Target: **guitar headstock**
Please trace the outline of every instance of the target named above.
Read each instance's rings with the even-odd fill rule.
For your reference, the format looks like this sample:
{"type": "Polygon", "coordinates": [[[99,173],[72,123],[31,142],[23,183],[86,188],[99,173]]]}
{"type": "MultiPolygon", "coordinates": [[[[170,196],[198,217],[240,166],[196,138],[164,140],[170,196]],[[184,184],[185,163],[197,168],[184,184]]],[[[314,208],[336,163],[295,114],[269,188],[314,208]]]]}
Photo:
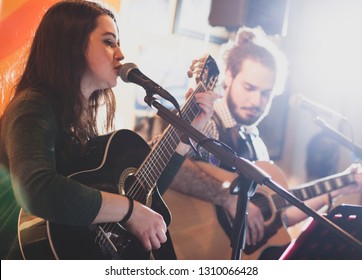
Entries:
{"type": "Polygon", "coordinates": [[[218,77],[219,73],[220,73],[217,65],[214,59],[209,55],[208,55],[199,59],[193,60],[189,70],[188,73],[188,77],[190,78],[194,76],[198,84],[201,83],[203,84],[206,90],[212,90],[216,84],[218,77]]]}

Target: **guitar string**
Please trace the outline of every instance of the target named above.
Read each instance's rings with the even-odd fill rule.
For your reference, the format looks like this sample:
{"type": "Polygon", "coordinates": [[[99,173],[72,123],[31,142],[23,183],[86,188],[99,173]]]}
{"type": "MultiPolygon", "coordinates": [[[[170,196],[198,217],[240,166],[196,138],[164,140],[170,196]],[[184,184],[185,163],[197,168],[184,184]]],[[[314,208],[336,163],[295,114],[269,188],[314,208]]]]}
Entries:
{"type": "MultiPolygon", "coordinates": [[[[148,165],[146,171],[147,172],[143,172],[143,177],[147,181],[151,181],[155,182],[158,177],[154,178],[150,178],[151,175],[154,175],[154,170],[158,171],[158,175],[160,175],[164,169],[172,155],[173,155],[175,149],[180,142],[180,138],[179,137],[176,129],[172,127],[170,130],[170,134],[172,135],[171,140],[174,143],[171,143],[166,137],[164,142],[160,145],[161,148],[156,151],[153,155],[152,164],[148,165]],[[170,149],[166,146],[171,146],[169,145],[173,145],[171,149],[170,149]],[[157,165],[158,163],[161,167],[160,169],[157,165]],[[156,159],[161,159],[161,162],[160,160],[156,159]],[[177,141],[174,140],[176,139],[177,141]],[[167,160],[162,160],[165,159],[167,160]]],[[[195,107],[195,106],[196,105],[188,107],[189,111],[193,111],[195,107]]],[[[196,114],[197,113],[192,114],[195,116],[196,114]]],[[[196,104],[197,108],[199,107],[196,104]]],[[[196,111],[200,111],[199,109],[196,111]]]]}
{"type": "MultiPolygon", "coordinates": [[[[154,161],[153,165],[148,165],[149,169],[147,170],[146,170],[145,174],[153,175],[153,174],[152,170],[156,170],[159,174],[161,173],[168,162],[169,159],[171,158],[174,151],[178,144],[179,144],[180,140],[179,136],[175,128],[171,128],[170,133],[171,136],[170,139],[171,140],[165,139],[164,143],[162,143],[160,149],[157,150],[153,156],[155,158],[160,159],[155,161],[154,161]],[[167,146],[171,146],[171,149],[167,147],[167,146]]],[[[155,181],[156,178],[150,178],[154,181],[155,181]]],[[[149,180],[149,177],[145,179],[149,180]]]]}
{"type": "MultiPolygon", "coordinates": [[[[153,178],[149,176],[154,175],[154,170],[158,171],[159,175],[160,175],[164,168],[167,164],[173,153],[170,153],[168,156],[167,162],[162,160],[162,162],[155,160],[160,158],[160,151],[166,150],[169,151],[170,149],[166,147],[174,143],[174,147],[172,147],[172,151],[178,144],[180,139],[177,139],[178,143],[177,142],[171,143],[170,142],[169,138],[173,139],[178,136],[176,131],[174,127],[169,126],[169,128],[163,136],[157,146],[146,161],[147,161],[139,170],[139,174],[135,174],[138,182],[142,184],[146,185],[145,182],[154,181],[155,183],[157,178],[153,178]],[[157,164],[161,165],[160,171],[156,165],[157,164]]],[[[138,187],[136,188],[131,188],[129,193],[133,194],[133,191],[137,191],[138,187]]],[[[188,105],[184,111],[189,112],[189,107],[188,105]]]]}

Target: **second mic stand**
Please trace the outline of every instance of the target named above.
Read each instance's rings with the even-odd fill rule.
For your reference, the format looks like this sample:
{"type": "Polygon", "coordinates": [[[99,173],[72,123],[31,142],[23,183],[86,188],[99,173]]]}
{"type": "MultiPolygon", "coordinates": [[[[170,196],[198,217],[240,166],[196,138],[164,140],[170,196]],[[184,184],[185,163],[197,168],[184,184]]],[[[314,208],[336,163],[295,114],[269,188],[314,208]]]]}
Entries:
{"type": "MultiPolygon", "coordinates": [[[[201,145],[208,151],[216,156],[222,162],[230,166],[233,166],[239,175],[240,180],[245,179],[256,184],[265,185],[308,215],[312,217],[318,222],[335,233],[341,238],[354,247],[362,252],[362,242],[357,239],[322,215],[320,215],[286,190],[281,186],[272,180],[270,176],[261,169],[244,158],[238,157],[229,151],[223,149],[213,141],[204,141],[208,138],[181,118],[163,106],[151,95],[147,94],[144,101],[150,106],[155,108],[158,110],[157,115],[158,115],[177,129],[185,136],[193,140],[201,145]]],[[[240,236],[233,236],[232,240],[233,254],[232,259],[239,259],[242,249],[240,241],[244,241],[245,236],[238,235],[240,236]]],[[[242,222],[241,225],[237,222],[234,226],[233,232],[243,234],[245,234],[246,226],[246,222],[242,222]],[[241,226],[240,229],[235,229],[236,226],[241,226]]],[[[245,210],[247,207],[247,199],[240,205],[240,209],[245,210]]]]}
{"type": "Polygon", "coordinates": [[[332,138],[336,141],[343,145],[350,150],[360,159],[362,159],[362,148],[358,146],[335,129],[332,127],[324,120],[318,116],[314,118],[314,122],[319,126],[332,138]]]}

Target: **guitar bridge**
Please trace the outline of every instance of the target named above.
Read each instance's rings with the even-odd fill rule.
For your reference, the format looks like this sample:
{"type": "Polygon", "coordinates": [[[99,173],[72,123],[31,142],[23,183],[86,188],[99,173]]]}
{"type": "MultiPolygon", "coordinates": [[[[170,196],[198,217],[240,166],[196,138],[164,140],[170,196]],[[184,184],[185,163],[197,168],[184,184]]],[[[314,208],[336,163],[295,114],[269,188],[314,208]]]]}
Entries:
{"type": "Polygon", "coordinates": [[[125,249],[129,246],[130,242],[130,240],[126,238],[120,238],[120,236],[111,231],[105,231],[102,226],[98,226],[96,230],[97,234],[96,235],[95,241],[98,245],[102,253],[106,254],[111,255],[113,259],[120,259],[120,257],[123,253],[125,249]],[[115,244],[112,240],[120,240],[118,239],[122,239],[122,241],[115,244]]]}

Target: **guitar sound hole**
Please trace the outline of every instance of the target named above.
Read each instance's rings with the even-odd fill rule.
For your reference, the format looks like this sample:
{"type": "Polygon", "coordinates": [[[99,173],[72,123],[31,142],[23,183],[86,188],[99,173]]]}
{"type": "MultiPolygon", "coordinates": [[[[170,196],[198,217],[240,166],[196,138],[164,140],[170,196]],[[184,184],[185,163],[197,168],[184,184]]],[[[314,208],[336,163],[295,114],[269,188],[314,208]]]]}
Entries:
{"type": "Polygon", "coordinates": [[[272,216],[272,212],[270,207],[269,204],[269,200],[263,195],[259,193],[257,193],[251,198],[251,202],[255,204],[261,211],[263,215],[265,221],[269,220],[272,216]]]}
{"type": "Polygon", "coordinates": [[[130,176],[124,177],[124,181],[120,181],[119,188],[119,190],[120,194],[129,196],[135,200],[146,206],[150,207],[151,203],[150,197],[152,193],[147,193],[147,186],[145,186],[141,180],[136,178],[133,174],[128,175],[130,176]]]}

